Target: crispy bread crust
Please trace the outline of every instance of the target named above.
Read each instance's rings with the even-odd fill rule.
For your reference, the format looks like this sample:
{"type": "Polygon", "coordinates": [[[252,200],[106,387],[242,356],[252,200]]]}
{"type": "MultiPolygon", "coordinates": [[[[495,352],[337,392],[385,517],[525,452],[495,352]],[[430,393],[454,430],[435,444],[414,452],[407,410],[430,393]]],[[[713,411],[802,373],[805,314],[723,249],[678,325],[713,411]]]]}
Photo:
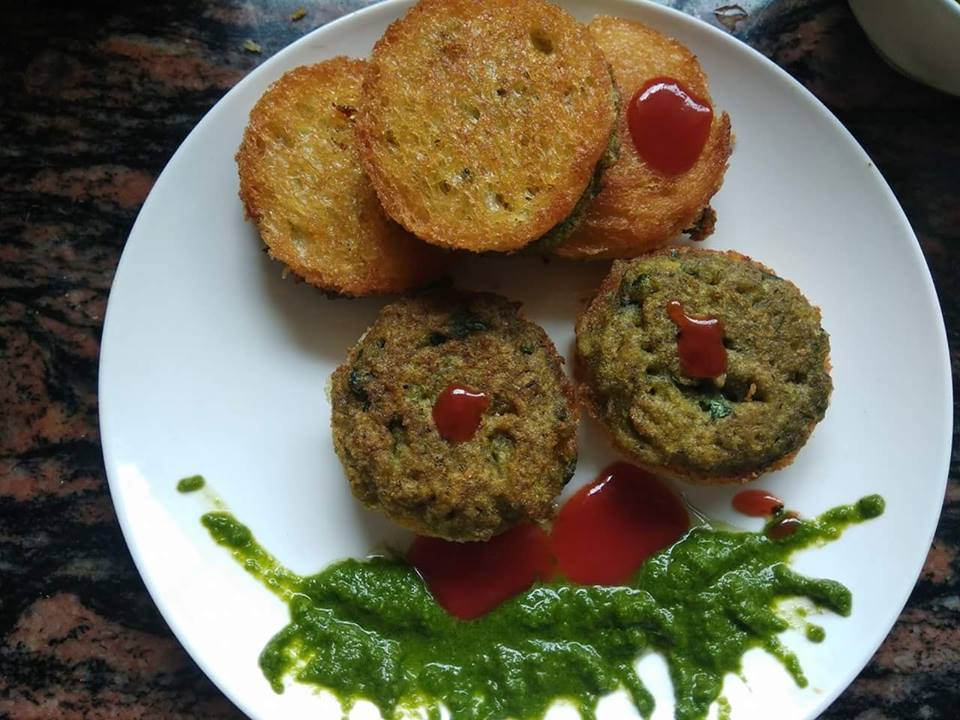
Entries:
{"type": "Polygon", "coordinates": [[[240,177],[240,195],[247,216],[255,223],[271,257],[285,264],[298,276],[324,290],[355,296],[403,291],[430,282],[444,273],[451,259],[447,254],[417,240],[385,215],[374,192],[361,167],[352,126],[355,109],[359,102],[365,61],[339,57],[311,66],[299,67],[285,74],[266,91],[252,110],[236,159],[240,177]]]}
{"type": "Polygon", "coordinates": [[[708,81],[694,55],[682,44],[640,23],[601,15],[590,23],[589,30],[610,61],[622,98],[618,126],[621,148],[619,160],[604,173],[602,189],[589,208],[582,224],[556,252],[561,257],[580,259],[629,258],[664,245],[686,230],[700,240],[713,231],[713,224],[698,223],[713,195],[720,189],[733,145],[729,115],[716,112],[704,152],[691,169],[676,176],[665,175],[649,167],[637,153],[627,123],[627,108],[636,91],[653,77],[668,76],[677,79],[698,97],[710,100],[708,81]]]}
{"type": "Polygon", "coordinates": [[[516,251],[546,233],[571,213],[605,152],[616,117],[614,88],[607,62],[585,26],[545,0],[423,0],[390,27],[375,46],[364,82],[364,93],[356,127],[363,164],[388,214],[418,236],[432,244],[475,251],[516,251]]]}

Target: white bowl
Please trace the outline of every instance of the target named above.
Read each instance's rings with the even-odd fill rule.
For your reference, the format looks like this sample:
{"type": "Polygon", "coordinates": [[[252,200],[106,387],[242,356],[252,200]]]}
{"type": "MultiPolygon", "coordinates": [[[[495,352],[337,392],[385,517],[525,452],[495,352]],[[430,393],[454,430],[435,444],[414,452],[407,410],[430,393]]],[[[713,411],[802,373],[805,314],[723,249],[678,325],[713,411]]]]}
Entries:
{"type": "Polygon", "coordinates": [[[878,51],[890,65],[905,75],[942,91],[960,96],[960,1],[950,0],[849,0],[850,6],[858,21],[878,51]]]}

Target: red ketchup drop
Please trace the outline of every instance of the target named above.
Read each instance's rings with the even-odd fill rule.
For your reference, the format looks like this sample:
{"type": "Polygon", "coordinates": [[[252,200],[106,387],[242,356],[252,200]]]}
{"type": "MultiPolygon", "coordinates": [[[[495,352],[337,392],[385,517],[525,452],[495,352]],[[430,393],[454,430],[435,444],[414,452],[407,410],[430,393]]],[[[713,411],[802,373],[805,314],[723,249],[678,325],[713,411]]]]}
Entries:
{"type": "Polygon", "coordinates": [[[744,515],[755,517],[763,517],[772,516],[782,511],[784,506],[783,501],[768,492],[761,490],[745,490],[736,494],[732,501],[733,508],[744,515]]]}
{"type": "Polygon", "coordinates": [[[551,554],[549,535],[534,524],[524,523],[484,542],[456,543],[437,538],[417,536],[408,553],[408,560],[417,570],[440,605],[452,615],[465,620],[476,618],[489,612],[506,600],[528,589],[535,581],[552,579],[554,572],[554,561],[551,554]]]}
{"type": "Polygon", "coordinates": [[[642,159],[653,168],[665,174],[677,174],[689,170],[700,156],[708,138],[713,118],[713,111],[709,102],[702,101],[693,95],[676,80],[668,77],[659,77],[650,80],[635,93],[628,106],[627,117],[628,126],[635,146],[642,159]]]}
{"type": "Polygon", "coordinates": [[[689,529],[689,517],[681,501],[671,490],[650,474],[628,463],[618,462],[607,468],[596,481],[582,489],[561,508],[553,526],[552,544],[559,572],[572,581],[584,584],[616,585],[627,582],[647,557],[677,541],[689,529]]]}
{"type": "Polygon", "coordinates": [[[724,344],[724,327],[722,321],[713,317],[690,316],[685,313],[682,304],[678,301],[674,300],[667,303],[667,312],[670,319],[678,328],[677,340],[679,357],[682,370],[688,376],[692,378],[712,379],[718,377],[727,371],[727,353],[724,344]]]}
{"type": "Polygon", "coordinates": [[[432,415],[439,434],[445,439],[452,442],[470,441],[479,426],[484,413],[490,405],[490,399],[485,393],[473,390],[458,384],[450,384],[438,397],[433,407],[432,415]]]}
{"type": "Polygon", "coordinates": [[[788,514],[777,520],[765,530],[768,537],[774,540],[779,540],[784,539],[794,534],[802,526],[802,522],[793,512],[788,514]]]}

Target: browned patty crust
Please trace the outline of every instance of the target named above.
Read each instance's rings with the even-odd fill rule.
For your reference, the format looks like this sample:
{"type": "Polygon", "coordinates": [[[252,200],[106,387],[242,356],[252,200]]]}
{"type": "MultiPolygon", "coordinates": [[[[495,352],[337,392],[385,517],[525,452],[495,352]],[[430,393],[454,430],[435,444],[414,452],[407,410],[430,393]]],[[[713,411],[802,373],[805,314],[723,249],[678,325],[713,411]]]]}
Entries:
{"type": "Polygon", "coordinates": [[[708,203],[721,186],[732,148],[730,119],[726,113],[716,110],[708,138],[701,156],[689,170],[670,176],[651,168],[637,153],[627,122],[628,106],[636,91],[653,78],[665,76],[676,79],[695,95],[704,100],[710,100],[707,78],[694,55],[681,43],[641,23],[613,17],[599,16],[589,24],[590,32],[609,60],[622,97],[617,125],[621,151],[617,161],[604,172],[599,193],[587,209],[582,223],[556,251],[560,256],[581,259],[629,258],[664,245],[685,231],[698,240],[712,233],[716,216],[708,203]]]}
{"type": "Polygon", "coordinates": [[[297,276],[322,289],[353,296],[404,291],[436,279],[444,273],[452,259],[445,253],[418,240],[393,221],[384,212],[360,164],[353,129],[354,117],[359,100],[365,61],[339,57],[314,65],[295,68],[284,75],[263,94],[252,110],[237,157],[241,196],[247,216],[255,222],[271,257],[287,265],[297,276]]]}
{"type": "Polygon", "coordinates": [[[777,276],[773,271],[737,253],[687,249],[664,250],[629,261],[616,262],[592,303],[579,318],[576,329],[578,370],[589,409],[608,427],[617,446],[641,465],[661,473],[703,483],[743,482],[789,463],[826,412],[832,387],[829,371],[829,339],[820,322],[820,311],[809,303],[793,284],[777,276]],[[715,381],[688,378],[681,369],[677,348],[677,328],[667,315],[667,303],[678,299],[688,314],[714,316],[724,323],[728,371],[715,381]]]}
{"type": "Polygon", "coordinates": [[[616,93],[607,62],[584,25],[545,0],[422,0],[391,26],[374,48],[364,82],[364,93],[356,127],[364,165],[387,213],[419,237],[433,244],[476,251],[515,251],[541,237],[572,214],[607,149],[616,118],[616,93]]]}
{"type": "Polygon", "coordinates": [[[577,460],[576,433],[578,414],[571,385],[562,371],[562,361],[543,329],[520,316],[516,305],[497,295],[445,291],[397,301],[387,306],[332,377],[332,424],[334,447],[344,467],[354,495],[367,506],[380,509],[394,521],[419,533],[461,541],[486,539],[522,521],[544,521],[553,515],[556,497],[572,475],[577,460]],[[491,401],[472,440],[452,443],[439,435],[431,413],[438,395],[453,383],[486,393],[491,401]]]}

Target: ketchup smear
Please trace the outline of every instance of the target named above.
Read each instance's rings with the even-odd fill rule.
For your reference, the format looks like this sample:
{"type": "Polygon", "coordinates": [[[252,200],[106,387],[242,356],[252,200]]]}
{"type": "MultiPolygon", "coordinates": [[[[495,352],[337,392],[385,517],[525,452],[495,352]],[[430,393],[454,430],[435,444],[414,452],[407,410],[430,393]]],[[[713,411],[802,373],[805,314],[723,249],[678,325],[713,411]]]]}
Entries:
{"type": "Polygon", "coordinates": [[[786,538],[792,535],[801,527],[802,523],[798,516],[792,513],[788,514],[777,520],[766,529],[766,535],[773,540],[778,540],[786,538]]]}
{"type": "Polygon", "coordinates": [[[680,301],[672,300],[667,305],[668,316],[678,329],[677,339],[679,359],[683,373],[692,378],[715,378],[727,371],[727,353],[724,344],[724,327],[722,321],[713,317],[690,316],[686,314],[680,301]]]}
{"type": "Polygon", "coordinates": [[[552,580],[555,565],[551,554],[549,537],[544,530],[530,523],[524,523],[484,542],[457,543],[437,538],[417,536],[408,553],[408,560],[417,570],[440,605],[453,615],[461,619],[468,620],[484,615],[511,597],[529,588],[536,580],[552,580]]]}
{"type": "Polygon", "coordinates": [[[766,535],[773,540],[778,540],[786,538],[794,534],[801,527],[802,522],[796,513],[789,512],[781,516],[785,504],[777,497],[763,490],[745,490],[736,494],[732,501],[734,509],[746,515],[754,517],[769,517],[776,518],[765,530],[766,535]]]}
{"type": "Polygon", "coordinates": [[[433,407],[432,415],[439,434],[445,439],[452,442],[461,442],[471,440],[480,424],[483,414],[490,405],[490,399],[486,394],[458,384],[450,384],[438,397],[433,407]]]}
{"type": "Polygon", "coordinates": [[[552,536],[533,524],[522,524],[485,542],[460,543],[420,536],[415,539],[408,553],[408,560],[417,570],[440,605],[452,615],[467,620],[484,615],[511,597],[526,590],[539,580],[550,581],[558,571],[571,581],[583,584],[621,584],[629,580],[646,558],[680,539],[689,527],[689,519],[683,504],[673,492],[651,475],[630,464],[619,462],[608,467],[595,482],[582,489],[563,506],[555,521],[552,536]]]}
{"type": "Polygon", "coordinates": [[[784,504],[782,500],[764,490],[745,490],[738,493],[733,497],[732,504],[735,510],[745,515],[753,517],[766,517],[776,515],[783,510],[784,504]]]}
{"type": "Polygon", "coordinates": [[[627,122],[637,152],[648,165],[665,174],[678,174],[689,170],[701,155],[708,138],[713,118],[713,111],[710,103],[697,98],[676,80],[668,77],[659,77],[650,80],[638,90],[630,101],[627,112],[627,122]]]}
{"type": "Polygon", "coordinates": [[[617,585],[627,582],[647,557],[677,541],[689,528],[689,517],[683,504],[673,492],[652,475],[628,463],[618,462],[608,467],[599,478],[569,499],[561,509],[553,525],[552,544],[560,573],[571,581],[583,584],[617,585]]]}

